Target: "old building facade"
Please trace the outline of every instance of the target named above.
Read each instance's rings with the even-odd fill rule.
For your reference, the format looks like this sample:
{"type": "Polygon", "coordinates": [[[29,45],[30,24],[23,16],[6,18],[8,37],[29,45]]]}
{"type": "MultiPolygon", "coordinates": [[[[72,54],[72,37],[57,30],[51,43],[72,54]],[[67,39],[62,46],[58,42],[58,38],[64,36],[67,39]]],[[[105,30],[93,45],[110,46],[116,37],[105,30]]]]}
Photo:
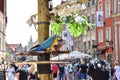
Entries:
{"type": "Polygon", "coordinates": [[[10,60],[16,60],[16,54],[19,53],[24,52],[24,49],[21,44],[7,44],[6,42],[6,50],[10,55],[10,60]]]}
{"type": "Polygon", "coordinates": [[[95,9],[96,3],[97,0],[91,0],[90,2],[86,3],[86,10],[85,11],[81,13],[79,11],[79,15],[84,15],[88,17],[89,24],[90,23],[95,24],[91,27],[93,28],[88,28],[86,25],[87,34],[86,35],[82,35],[75,39],[74,40],[74,50],[77,50],[85,53],[88,54],[93,55],[91,56],[95,57],[95,53],[94,55],[95,50],[92,46],[94,43],[95,45],[96,39],[96,32],[95,19],[96,7],[95,9]]]}
{"type": "Polygon", "coordinates": [[[114,61],[116,59],[114,59],[113,44],[114,37],[112,37],[112,34],[114,34],[113,31],[113,26],[114,28],[113,24],[113,20],[112,16],[113,12],[113,2],[116,2],[112,0],[98,0],[96,7],[96,22],[97,20],[96,25],[97,25],[96,32],[96,38],[98,46],[97,47],[98,53],[99,51],[101,55],[102,54],[104,58],[110,62],[114,61]]]}
{"type": "Polygon", "coordinates": [[[5,24],[4,20],[4,16],[2,12],[0,12],[0,55],[1,57],[5,57],[5,55],[6,47],[5,49],[6,45],[5,44],[6,40],[5,27],[4,22],[5,24]]]}
{"type": "Polygon", "coordinates": [[[6,22],[7,24],[6,15],[6,0],[1,0],[0,3],[0,58],[3,58],[1,57],[5,58],[6,50],[6,31],[5,33],[6,29],[6,22]]]}
{"type": "Polygon", "coordinates": [[[113,11],[112,9],[112,16],[113,20],[112,25],[112,31],[113,45],[113,50],[114,54],[112,55],[113,57],[114,62],[115,60],[119,61],[120,64],[120,0],[114,0],[112,3],[113,7],[112,5],[113,9],[112,7],[113,11]]]}
{"type": "Polygon", "coordinates": [[[95,24],[92,26],[92,30],[91,28],[87,28],[87,34],[85,35],[83,35],[82,39],[83,37],[83,47],[84,45],[83,49],[84,53],[86,53],[90,54],[94,57],[95,57],[95,53],[94,55],[95,49],[91,46],[96,43],[96,33],[95,35],[96,31],[95,18],[96,8],[95,10],[96,2],[98,0],[92,0],[86,4],[87,10],[85,14],[88,18],[89,23],[95,24]]]}
{"type": "MultiPolygon", "coordinates": [[[[88,18],[89,22],[95,24],[92,29],[87,29],[88,31],[86,35],[82,35],[78,37],[80,38],[75,38],[71,40],[72,42],[72,50],[79,50],[79,51],[93,55],[93,57],[97,54],[102,54],[104,58],[110,62],[114,62],[115,60],[119,60],[120,58],[120,6],[120,0],[89,0],[91,1],[86,4],[87,8],[87,10],[83,13],[88,16],[88,18]],[[94,45],[95,47],[92,46],[94,45]]],[[[81,16],[81,13],[80,14],[81,16]]]]}

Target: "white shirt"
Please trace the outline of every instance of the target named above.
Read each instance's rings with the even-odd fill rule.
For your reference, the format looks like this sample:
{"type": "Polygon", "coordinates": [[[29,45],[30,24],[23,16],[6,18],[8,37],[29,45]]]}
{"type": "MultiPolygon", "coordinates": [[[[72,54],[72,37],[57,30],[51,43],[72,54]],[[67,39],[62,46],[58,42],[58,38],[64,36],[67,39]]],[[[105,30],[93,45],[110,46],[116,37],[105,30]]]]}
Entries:
{"type": "Polygon", "coordinates": [[[8,67],[7,71],[8,73],[8,80],[15,80],[15,73],[14,75],[15,70],[14,67],[8,67]]]}
{"type": "Polygon", "coordinates": [[[117,80],[120,80],[120,66],[118,65],[117,65],[113,68],[115,68],[115,75],[117,78],[117,80]]]}

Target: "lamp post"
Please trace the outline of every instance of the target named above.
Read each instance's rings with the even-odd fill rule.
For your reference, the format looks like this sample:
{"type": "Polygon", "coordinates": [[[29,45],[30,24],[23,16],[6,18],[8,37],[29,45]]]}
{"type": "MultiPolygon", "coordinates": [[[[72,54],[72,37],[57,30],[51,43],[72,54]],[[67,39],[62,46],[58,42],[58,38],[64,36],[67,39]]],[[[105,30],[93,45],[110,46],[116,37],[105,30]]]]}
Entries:
{"type": "Polygon", "coordinates": [[[113,43],[110,39],[106,39],[106,46],[107,52],[110,47],[113,49],[112,43],[113,45],[113,43]]]}
{"type": "Polygon", "coordinates": [[[106,41],[106,47],[109,47],[110,45],[110,40],[108,38],[106,41]]]}
{"type": "Polygon", "coordinates": [[[110,45],[110,42],[107,38],[106,43],[106,48],[108,54],[108,50],[110,45]]]}

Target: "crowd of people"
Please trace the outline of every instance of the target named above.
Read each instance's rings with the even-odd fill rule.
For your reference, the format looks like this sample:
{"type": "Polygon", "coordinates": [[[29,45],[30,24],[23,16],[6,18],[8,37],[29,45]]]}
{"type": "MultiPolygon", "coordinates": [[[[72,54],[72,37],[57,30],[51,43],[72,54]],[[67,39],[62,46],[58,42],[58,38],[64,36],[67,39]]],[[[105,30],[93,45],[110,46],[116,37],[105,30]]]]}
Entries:
{"type": "Polygon", "coordinates": [[[37,80],[36,77],[37,79],[36,74],[37,70],[34,64],[21,64],[17,65],[12,61],[13,62],[9,63],[8,68],[6,70],[7,75],[8,79],[8,80],[37,80]],[[15,79],[15,78],[16,78],[17,79],[15,79]]]}
{"type": "MultiPolygon", "coordinates": [[[[66,62],[60,63],[55,63],[51,64],[51,74],[52,72],[51,80],[120,80],[120,66],[117,60],[114,64],[114,66],[109,63],[105,60],[100,57],[98,57],[96,58],[86,62],[85,60],[77,61],[73,61],[65,63],[66,62]]],[[[17,79],[18,80],[38,80],[37,75],[37,66],[34,64],[21,64],[17,65],[13,62],[15,61],[11,61],[6,69],[6,73],[7,73],[8,80],[15,80],[16,77],[17,79]]]]}
{"type": "Polygon", "coordinates": [[[77,80],[88,79],[89,76],[87,75],[88,69],[88,67],[86,63],[85,62],[85,61],[80,62],[82,63],[78,62],[74,62],[66,63],[54,64],[53,63],[51,67],[53,76],[53,80],[77,80]]]}
{"type": "Polygon", "coordinates": [[[98,57],[94,59],[93,59],[90,61],[87,62],[87,64],[84,60],[80,62],[73,62],[65,63],[57,64],[53,64],[51,70],[52,68],[53,79],[51,80],[120,80],[120,64],[119,66],[118,61],[113,64],[115,65],[112,65],[105,60],[99,57],[98,57]]]}

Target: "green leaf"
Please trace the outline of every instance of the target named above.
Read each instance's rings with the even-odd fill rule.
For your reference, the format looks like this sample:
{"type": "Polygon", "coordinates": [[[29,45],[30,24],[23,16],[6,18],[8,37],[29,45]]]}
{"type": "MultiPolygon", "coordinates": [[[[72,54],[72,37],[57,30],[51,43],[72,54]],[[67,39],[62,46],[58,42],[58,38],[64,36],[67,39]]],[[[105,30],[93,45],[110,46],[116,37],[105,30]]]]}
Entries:
{"type": "Polygon", "coordinates": [[[85,23],[88,27],[92,28],[92,25],[90,23],[86,22],[85,23]]]}
{"type": "Polygon", "coordinates": [[[52,22],[52,31],[56,34],[60,34],[62,30],[62,23],[58,23],[54,22],[53,24],[52,22]]]}
{"type": "Polygon", "coordinates": [[[75,22],[75,15],[76,14],[72,13],[73,14],[65,17],[62,17],[57,15],[56,18],[56,20],[57,22],[52,23],[52,31],[56,34],[60,34],[61,33],[63,28],[63,24],[68,24],[68,30],[72,36],[73,35],[74,37],[78,37],[82,34],[86,34],[87,32],[85,25],[86,26],[92,28],[92,24],[88,23],[88,18],[86,16],[82,16],[83,20],[81,23],[79,23],[75,22]]]}
{"type": "Polygon", "coordinates": [[[73,35],[75,37],[77,37],[82,34],[84,33],[85,35],[86,31],[84,27],[85,26],[81,26],[83,25],[76,22],[73,23],[70,23],[68,24],[69,28],[68,29],[72,36],[73,35]]]}
{"type": "Polygon", "coordinates": [[[82,16],[82,18],[84,18],[88,23],[88,19],[87,16],[82,16]]]}

